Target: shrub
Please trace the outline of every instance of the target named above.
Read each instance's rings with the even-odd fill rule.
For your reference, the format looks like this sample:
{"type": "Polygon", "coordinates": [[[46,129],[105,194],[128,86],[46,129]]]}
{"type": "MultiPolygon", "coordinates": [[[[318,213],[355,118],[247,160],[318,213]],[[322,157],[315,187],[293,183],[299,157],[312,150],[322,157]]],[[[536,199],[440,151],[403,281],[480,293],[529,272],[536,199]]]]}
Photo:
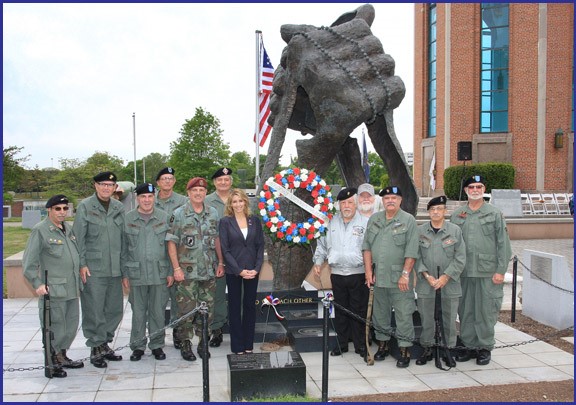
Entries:
{"type": "MultiPolygon", "coordinates": [[[[463,180],[473,175],[480,175],[484,177],[486,182],[486,193],[491,193],[491,189],[512,189],[514,186],[515,172],[514,165],[507,163],[483,163],[466,166],[452,166],[445,169],[444,174],[444,192],[449,199],[458,199],[460,196],[460,188],[463,180]]],[[[465,197],[464,191],[462,194],[465,197]]]]}

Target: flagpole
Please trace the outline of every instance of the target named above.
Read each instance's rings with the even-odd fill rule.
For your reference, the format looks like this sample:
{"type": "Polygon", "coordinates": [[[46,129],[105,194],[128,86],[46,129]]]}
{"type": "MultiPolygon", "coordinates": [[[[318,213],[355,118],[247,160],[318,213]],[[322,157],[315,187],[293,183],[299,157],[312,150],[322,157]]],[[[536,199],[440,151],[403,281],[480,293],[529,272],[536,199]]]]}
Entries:
{"type": "Polygon", "coordinates": [[[261,55],[260,49],[261,37],[262,32],[259,30],[255,30],[256,38],[256,75],[255,116],[255,139],[256,143],[255,162],[255,179],[254,179],[256,191],[257,193],[260,185],[259,163],[259,148],[260,144],[259,133],[260,133],[259,126],[260,117],[259,116],[259,99],[261,74],[260,71],[262,64],[260,59],[261,55]]]}
{"type": "Polygon", "coordinates": [[[136,156],[136,141],[135,122],[135,114],[134,112],[132,116],[133,120],[133,134],[134,154],[134,184],[137,185],[137,175],[136,156]]]}

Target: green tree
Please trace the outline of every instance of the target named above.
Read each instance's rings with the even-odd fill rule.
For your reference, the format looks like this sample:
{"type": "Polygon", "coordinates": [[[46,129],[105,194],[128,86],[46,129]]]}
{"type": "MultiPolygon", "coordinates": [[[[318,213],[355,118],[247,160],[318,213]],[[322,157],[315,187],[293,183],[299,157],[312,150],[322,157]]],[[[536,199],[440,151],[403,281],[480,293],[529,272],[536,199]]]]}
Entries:
{"type": "Polygon", "coordinates": [[[254,182],[255,172],[255,167],[252,160],[250,155],[245,151],[240,152],[236,152],[231,156],[230,163],[230,167],[233,171],[234,185],[241,188],[248,188],[250,189],[255,188],[254,182]]]}
{"type": "Polygon", "coordinates": [[[175,141],[171,142],[169,163],[175,170],[179,180],[174,188],[179,192],[184,192],[188,180],[193,177],[203,177],[210,179],[211,175],[220,167],[227,166],[230,161],[230,152],[229,145],[223,141],[219,120],[210,113],[198,107],[192,119],[186,119],[180,131],[180,137],[175,141]]]}
{"type": "Polygon", "coordinates": [[[87,159],[84,165],[86,171],[92,173],[91,177],[101,172],[107,171],[111,171],[118,175],[124,166],[124,161],[120,158],[107,152],[96,151],[94,154],[87,159]]]}
{"type": "MultiPolygon", "coordinates": [[[[160,170],[168,165],[168,156],[155,152],[153,152],[143,158],[136,161],[137,180],[138,184],[145,182],[150,182],[155,184],[157,174],[160,170]]],[[[123,181],[134,181],[134,162],[130,161],[122,168],[118,174],[119,179],[123,181]]]]}
{"type": "Polygon", "coordinates": [[[24,147],[10,146],[3,149],[3,191],[15,191],[17,192],[21,191],[21,182],[25,174],[25,169],[22,165],[29,159],[30,155],[28,155],[21,157],[16,156],[21,153],[24,147]]]}
{"type": "Polygon", "coordinates": [[[368,160],[370,168],[370,183],[375,187],[376,191],[387,186],[388,186],[388,175],[387,170],[382,160],[378,154],[373,152],[368,152],[368,160]]]}

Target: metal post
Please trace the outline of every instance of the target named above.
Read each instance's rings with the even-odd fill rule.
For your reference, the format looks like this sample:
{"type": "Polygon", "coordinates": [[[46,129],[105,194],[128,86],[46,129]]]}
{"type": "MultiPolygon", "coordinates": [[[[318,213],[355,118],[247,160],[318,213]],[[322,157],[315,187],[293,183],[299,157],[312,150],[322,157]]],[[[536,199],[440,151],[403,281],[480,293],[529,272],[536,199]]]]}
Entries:
{"type": "Polygon", "coordinates": [[[513,258],[513,270],[512,291],[512,296],[511,317],[511,322],[514,323],[515,321],[516,303],[516,299],[517,277],[517,273],[518,259],[516,255],[513,258]]]}
{"type": "Polygon", "coordinates": [[[323,299],[323,346],[322,369],[322,402],[328,402],[328,375],[329,357],[328,352],[329,330],[329,320],[330,316],[329,313],[330,301],[327,299],[323,299]]]}
{"type": "Polygon", "coordinates": [[[208,331],[208,311],[206,307],[203,309],[201,309],[202,323],[202,348],[200,348],[204,354],[202,357],[203,386],[203,402],[210,402],[209,387],[209,366],[208,343],[209,338],[208,331]]]}
{"type": "Polygon", "coordinates": [[[134,155],[134,182],[135,186],[138,185],[137,180],[137,175],[136,156],[136,140],[135,121],[135,114],[134,112],[132,116],[133,120],[133,135],[134,155]]]}

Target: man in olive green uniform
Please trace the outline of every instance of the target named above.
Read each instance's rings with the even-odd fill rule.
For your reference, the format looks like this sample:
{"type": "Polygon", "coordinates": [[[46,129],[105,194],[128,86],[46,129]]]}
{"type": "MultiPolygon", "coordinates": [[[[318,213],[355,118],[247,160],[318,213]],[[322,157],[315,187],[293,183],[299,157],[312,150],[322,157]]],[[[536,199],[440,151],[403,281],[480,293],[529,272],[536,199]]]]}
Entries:
{"type": "MultiPolygon", "coordinates": [[[[187,197],[173,191],[176,182],[175,171],[172,167],[165,167],[159,171],[156,177],[157,190],[155,197],[155,206],[165,211],[170,218],[175,209],[183,205],[188,201],[187,197]]],[[[178,317],[178,310],[176,296],[176,288],[174,284],[169,288],[170,308],[170,323],[174,322],[178,317]]],[[[178,339],[177,327],[173,327],[173,342],[176,349],[181,349],[181,343],[178,339]]]]}
{"type": "MultiPolygon", "coordinates": [[[[416,289],[418,304],[418,309],[422,324],[422,332],[420,338],[420,343],[424,349],[423,353],[416,361],[416,365],[424,365],[433,358],[433,352],[431,347],[435,344],[435,300],[438,289],[441,295],[441,312],[445,342],[439,343],[451,347],[456,346],[457,335],[456,326],[456,318],[461,294],[460,275],[463,271],[466,259],[466,247],[459,227],[445,220],[447,196],[440,196],[431,199],[426,206],[431,220],[419,226],[419,258],[416,269],[418,274],[416,289]]],[[[443,357],[449,367],[455,367],[453,356],[443,357]]]]}
{"type": "Polygon", "coordinates": [[[466,361],[475,357],[477,365],[488,365],[491,359],[491,352],[495,343],[495,328],[502,303],[504,277],[512,254],[510,242],[503,213],[491,204],[484,202],[485,180],[482,176],[476,175],[467,179],[464,183],[464,189],[468,197],[468,204],[455,210],[450,221],[461,228],[466,247],[466,265],[461,276],[462,294],[459,310],[460,328],[460,337],[464,345],[472,349],[462,351],[456,358],[457,361],[466,361]]]}
{"type": "MultiPolygon", "coordinates": [[[[227,323],[228,312],[226,296],[226,277],[216,277],[216,292],[214,304],[214,311],[212,324],[210,326],[212,333],[212,337],[209,343],[211,347],[219,347],[223,340],[223,336],[222,327],[227,323]]],[[[213,183],[215,187],[215,191],[207,196],[205,201],[208,206],[211,206],[217,210],[219,219],[224,216],[225,203],[229,196],[233,181],[232,170],[226,167],[221,167],[212,176],[213,183]]]]}
{"type": "MultiPolygon", "coordinates": [[[[60,378],[66,377],[67,373],[61,368],[80,368],[85,365],[80,361],[74,361],[68,358],[66,353],[75,338],[79,323],[79,292],[82,287],[80,282],[79,269],[80,261],[75,239],[72,229],[65,222],[68,210],[68,200],[66,196],[60,194],[52,197],[45,203],[49,216],[33,227],[23,255],[23,269],[24,275],[40,297],[49,294],[50,305],[51,330],[54,339],[51,343],[52,361],[54,365],[53,376],[60,378]],[[45,279],[47,270],[48,284],[45,279]]],[[[44,299],[39,299],[40,323],[44,326],[44,299]]],[[[44,342],[45,346],[51,342],[44,342]]]]}
{"type": "Polygon", "coordinates": [[[163,351],[165,336],[165,310],[169,295],[168,288],[173,284],[173,273],[168,259],[165,241],[165,237],[168,230],[168,215],[162,210],[154,207],[154,186],[149,183],[144,183],[135,188],[137,208],[127,213],[125,217],[123,236],[122,259],[123,287],[130,290],[129,299],[132,309],[132,325],[130,337],[130,346],[133,351],[130,361],[139,361],[144,354],[146,345],[146,326],[150,336],[149,347],[157,360],[163,360],[167,357],[163,351]]]}
{"type": "MultiPolygon", "coordinates": [[[[174,271],[174,279],[177,286],[177,298],[180,317],[195,309],[203,300],[209,307],[208,324],[212,322],[213,315],[212,310],[215,292],[215,276],[222,277],[224,273],[224,267],[218,234],[218,215],[215,209],[205,204],[207,189],[207,182],[204,178],[196,177],[189,180],[187,186],[188,202],[175,210],[170,220],[170,228],[166,236],[169,257],[174,271]]],[[[197,360],[192,350],[192,340],[195,334],[202,338],[202,320],[200,314],[196,314],[182,322],[178,329],[182,343],[181,352],[183,359],[190,361],[197,360]]],[[[202,342],[199,342],[198,354],[202,357],[211,353],[203,353],[202,342]]]]}
{"type": "Polygon", "coordinates": [[[385,211],[375,213],[370,217],[362,248],[364,261],[366,283],[368,287],[374,284],[373,322],[379,344],[374,359],[379,361],[384,359],[389,353],[388,342],[393,332],[391,325],[391,314],[393,308],[396,322],[396,335],[400,352],[400,357],[397,362],[397,367],[408,367],[410,362],[410,350],[414,336],[413,313],[415,309],[415,298],[413,289],[414,281],[412,270],[418,255],[418,234],[415,218],[400,208],[402,197],[401,191],[398,187],[390,186],[381,190],[379,194],[382,198],[385,211]],[[373,273],[372,263],[376,265],[373,273]]]}
{"type": "Polygon", "coordinates": [[[103,172],[93,177],[95,193],[81,202],[78,207],[73,226],[78,246],[80,258],[80,275],[84,288],[81,294],[82,318],[82,327],[87,346],[91,348],[91,362],[95,367],[102,368],[107,367],[106,359],[112,361],[122,360],[122,356],[116,355],[107,343],[112,342],[123,315],[123,296],[120,260],[124,219],[124,207],[121,202],[111,197],[116,188],[117,176],[111,172],[103,172]]]}

